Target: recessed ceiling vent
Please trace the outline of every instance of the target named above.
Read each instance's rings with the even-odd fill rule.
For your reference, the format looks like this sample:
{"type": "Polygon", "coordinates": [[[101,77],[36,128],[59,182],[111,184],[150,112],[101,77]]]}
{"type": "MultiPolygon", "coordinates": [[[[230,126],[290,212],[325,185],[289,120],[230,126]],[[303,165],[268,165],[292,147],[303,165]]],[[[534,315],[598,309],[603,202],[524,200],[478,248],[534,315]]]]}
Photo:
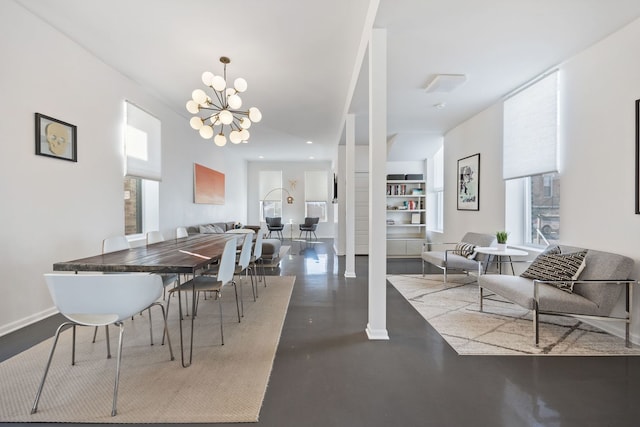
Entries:
{"type": "Polygon", "coordinates": [[[466,82],[467,78],[465,74],[437,74],[431,76],[425,88],[426,93],[447,93],[451,92],[466,82]]]}

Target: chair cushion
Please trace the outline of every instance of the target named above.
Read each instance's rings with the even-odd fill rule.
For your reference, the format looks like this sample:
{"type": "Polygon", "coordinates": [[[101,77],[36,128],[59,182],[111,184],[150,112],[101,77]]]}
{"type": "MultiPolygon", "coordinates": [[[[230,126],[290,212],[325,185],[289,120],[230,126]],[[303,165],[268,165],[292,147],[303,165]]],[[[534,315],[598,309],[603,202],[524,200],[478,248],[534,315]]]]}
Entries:
{"type": "Polygon", "coordinates": [[[425,261],[442,268],[446,267],[449,269],[457,269],[469,271],[478,271],[478,262],[456,254],[450,251],[447,255],[447,261],[445,266],[445,252],[437,251],[422,252],[422,259],[425,261]]]}

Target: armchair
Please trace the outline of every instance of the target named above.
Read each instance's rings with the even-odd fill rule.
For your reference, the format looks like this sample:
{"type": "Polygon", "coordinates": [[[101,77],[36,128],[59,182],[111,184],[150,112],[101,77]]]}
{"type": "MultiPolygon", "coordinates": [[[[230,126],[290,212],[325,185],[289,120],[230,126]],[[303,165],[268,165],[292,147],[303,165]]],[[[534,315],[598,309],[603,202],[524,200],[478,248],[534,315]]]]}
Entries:
{"type": "Polygon", "coordinates": [[[305,233],[305,238],[309,239],[312,232],[317,241],[317,237],[315,233],[316,228],[319,221],[319,217],[306,217],[304,223],[299,225],[300,231],[300,238],[303,232],[305,233]]]}
{"type": "Polygon", "coordinates": [[[447,273],[451,270],[459,270],[467,272],[472,271],[478,271],[478,262],[483,262],[489,258],[485,255],[479,254],[471,258],[458,254],[455,247],[458,243],[466,243],[475,246],[487,247],[493,245],[496,240],[495,235],[469,232],[463,236],[460,242],[452,243],[427,243],[423,244],[423,251],[421,255],[422,261],[422,275],[425,276],[425,262],[433,265],[443,270],[444,274],[444,282],[447,283],[447,273]],[[443,251],[435,251],[427,250],[428,245],[448,245],[450,248],[443,251]]]}
{"type": "Polygon", "coordinates": [[[284,229],[284,225],[281,217],[266,217],[265,220],[269,232],[267,237],[269,238],[273,231],[281,240],[283,239],[282,230],[284,229]]]}

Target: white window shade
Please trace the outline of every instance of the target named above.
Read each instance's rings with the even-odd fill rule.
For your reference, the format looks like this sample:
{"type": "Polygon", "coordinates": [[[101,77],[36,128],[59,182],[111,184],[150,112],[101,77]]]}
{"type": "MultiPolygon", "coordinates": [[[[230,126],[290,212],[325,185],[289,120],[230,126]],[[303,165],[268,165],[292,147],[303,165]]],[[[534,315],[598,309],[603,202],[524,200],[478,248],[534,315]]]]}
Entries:
{"type": "Polygon", "coordinates": [[[557,71],[504,101],[504,115],[503,178],[510,179],[553,172],[557,172],[558,104],[557,71]]]}
{"type": "Polygon", "coordinates": [[[125,142],[126,164],[126,175],[146,179],[161,181],[161,121],[133,104],[126,102],[126,123],[125,142]]]}
{"type": "Polygon", "coordinates": [[[271,190],[282,188],[282,171],[259,171],[259,192],[261,199],[259,200],[278,201],[282,201],[282,190],[276,191],[271,190]]]}
{"type": "Polygon", "coordinates": [[[326,171],[305,171],[305,201],[328,201],[328,175],[326,171]]]}
{"type": "Polygon", "coordinates": [[[441,148],[434,154],[433,161],[433,191],[439,191],[443,190],[444,185],[443,156],[443,147],[439,147],[441,148]]]}

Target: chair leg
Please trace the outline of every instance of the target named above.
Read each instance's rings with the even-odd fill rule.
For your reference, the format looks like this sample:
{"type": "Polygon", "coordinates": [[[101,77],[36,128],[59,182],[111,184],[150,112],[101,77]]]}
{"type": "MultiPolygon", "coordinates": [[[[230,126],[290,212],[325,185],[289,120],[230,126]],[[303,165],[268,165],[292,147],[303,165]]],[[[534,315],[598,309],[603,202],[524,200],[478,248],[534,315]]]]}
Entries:
{"type": "Polygon", "coordinates": [[[167,323],[167,319],[168,311],[166,311],[164,305],[159,302],[155,302],[149,307],[149,311],[151,311],[151,307],[158,306],[161,310],[162,315],[164,323],[163,333],[163,337],[162,346],[164,344],[165,335],[170,352],[171,360],[174,360],[174,355],[172,349],[172,345],[170,339],[167,323]]]}
{"type": "Polygon", "coordinates": [[[119,382],[120,368],[121,364],[122,348],[123,340],[124,326],[122,322],[115,323],[119,328],[119,340],[117,353],[116,370],[114,389],[113,402],[111,416],[115,416],[117,413],[117,397],[119,382]]]}
{"type": "Polygon", "coordinates": [[[58,342],[59,336],[63,328],[67,326],[75,326],[75,324],[71,322],[65,322],[60,325],[56,331],[54,340],[48,359],[42,379],[35,397],[33,405],[31,411],[31,415],[37,412],[39,402],[45,382],[46,378],[48,374],[54,353],[58,342]]]}
{"type": "Polygon", "coordinates": [[[231,282],[233,283],[235,292],[237,309],[238,319],[239,324],[241,321],[240,309],[238,299],[237,286],[235,281],[231,282]]]}
{"type": "Polygon", "coordinates": [[[150,308],[146,311],[148,311],[149,325],[150,341],[150,345],[152,346],[154,345],[153,340],[153,332],[152,321],[152,317],[150,308]]]}
{"type": "Polygon", "coordinates": [[[479,311],[482,312],[483,310],[483,288],[481,287],[479,287],[479,311]]]}
{"type": "Polygon", "coordinates": [[[220,291],[216,292],[216,298],[217,298],[219,302],[220,322],[221,343],[221,345],[224,345],[224,341],[223,324],[223,316],[222,309],[221,296],[220,291]]]}

